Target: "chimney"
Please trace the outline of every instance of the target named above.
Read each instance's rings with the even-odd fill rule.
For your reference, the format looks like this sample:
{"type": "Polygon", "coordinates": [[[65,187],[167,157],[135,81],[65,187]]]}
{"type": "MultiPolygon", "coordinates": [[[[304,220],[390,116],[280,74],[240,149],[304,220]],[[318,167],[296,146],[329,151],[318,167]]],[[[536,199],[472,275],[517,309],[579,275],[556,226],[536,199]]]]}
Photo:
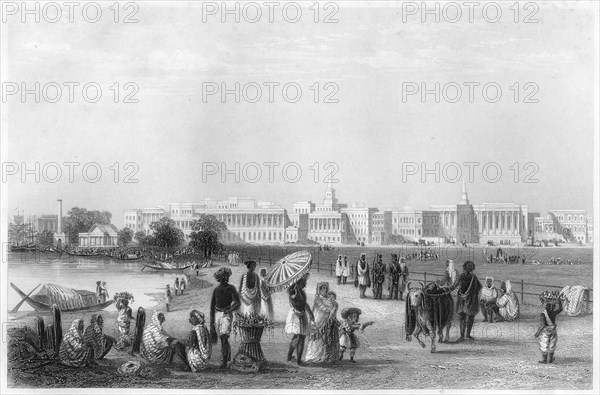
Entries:
{"type": "Polygon", "coordinates": [[[58,218],[57,229],[57,233],[59,233],[59,234],[63,232],[62,221],[62,199],[58,199],[57,202],[57,207],[58,213],[57,211],[58,218]]]}

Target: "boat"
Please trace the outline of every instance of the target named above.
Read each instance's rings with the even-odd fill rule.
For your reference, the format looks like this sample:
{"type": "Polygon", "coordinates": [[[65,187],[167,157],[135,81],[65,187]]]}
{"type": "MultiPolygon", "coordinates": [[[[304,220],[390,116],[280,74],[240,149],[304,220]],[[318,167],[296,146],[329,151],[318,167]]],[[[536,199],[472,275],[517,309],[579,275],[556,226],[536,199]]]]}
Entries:
{"type": "Polygon", "coordinates": [[[65,251],[68,255],[72,256],[85,257],[92,257],[99,256],[102,254],[98,253],[81,253],[65,251]]]}
{"type": "MultiPolygon", "coordinates": [[[[44,284],[40,290],[35,294],[31,296],[23,292],[15,285],[11,283],[11,287],[22,297],[24,302],[28,303],[37,312],[50,312],[54,304],[58,306],[62,312],[90,312],[102,310],[114,303],[114,299],[103,303],[98,303],[95,292],[84,290],[77,290],[54,284],[44,284]]],[[[16,309],[20,306],[19,304],[16,309]]]]}
{"type": "Polygon", "coordinates": [[[193,265],[188,265],[181,267],[176,267],[171,264],[167,264],[163,262],[159,262],[155,261],[154,262],[147,264],[146,263],[142,269],[142,272],[146,267],[150,268],[154,270],[166,272],[180,272],[184,271],[192,266],[193,265]]]}
{"type": "Polygon", "coordinates": [[[126,258],[115,257],[107,256],[109,257],[117,260],[130,261],[136,261],[144,258],[144,256],[143,255],[139,256],[135,256],[134,254],[130,254],[131,256],[128,255],[126,258]]]}

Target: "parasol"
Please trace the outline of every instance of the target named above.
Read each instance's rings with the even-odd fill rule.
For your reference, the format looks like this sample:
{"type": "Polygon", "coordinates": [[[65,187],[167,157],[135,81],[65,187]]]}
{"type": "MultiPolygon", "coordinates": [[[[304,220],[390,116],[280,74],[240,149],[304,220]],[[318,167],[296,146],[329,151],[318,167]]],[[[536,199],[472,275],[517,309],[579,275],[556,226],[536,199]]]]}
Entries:
{"type": "Polygon", "coordinates": [[[264,280],[268,288],[273,292],[278,292],[286,289],[296,282],[310,270],[312,259],[310,252],[306,251],[299,251],[286,256],[275,263],[269,270],[264,280]]]}

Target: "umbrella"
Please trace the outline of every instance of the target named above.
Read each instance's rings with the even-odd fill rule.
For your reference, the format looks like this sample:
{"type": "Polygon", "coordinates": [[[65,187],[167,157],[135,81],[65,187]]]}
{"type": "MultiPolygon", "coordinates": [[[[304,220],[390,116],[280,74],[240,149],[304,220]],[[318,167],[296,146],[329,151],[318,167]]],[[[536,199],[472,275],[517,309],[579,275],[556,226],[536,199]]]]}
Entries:
{"type": "Polygon", "coordinates": [[[309,271],[312,261],[312,257],[309,251],[299,251],[286,256],[278,261],[270,268],[264,279],[267,286],[272,292],[276,292],[284,290],[296,282],[309,271]]]}

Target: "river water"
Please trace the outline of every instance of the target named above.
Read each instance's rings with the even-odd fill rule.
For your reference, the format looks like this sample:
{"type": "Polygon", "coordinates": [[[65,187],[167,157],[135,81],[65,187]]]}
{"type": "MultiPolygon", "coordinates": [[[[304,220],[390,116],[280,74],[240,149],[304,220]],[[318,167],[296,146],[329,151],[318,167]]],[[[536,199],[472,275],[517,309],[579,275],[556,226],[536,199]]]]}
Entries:
{"type": "MultiPolygon", "coordinates": [[[[111,300],[115,293],[125,291],[133,293],[135,301],[132,306],[140,306],[149,307],[156,304],[156,293],[163,293],[168,283],[172,289],[176,277],[182,278],[182,273],[161,273],[147,268],[141,271],[144,265],[141,261],[123,262],[104,257],[95,257],[91,258],[64,256],[58,258],[56,254],[47,254],[22,253],[18,254],[8,254],[8,280],[5,285],[8,286],[8,311],[21,301],[21,297],[9,284],[13,283],[26,294],[32,290],[39,284],[52,283],[70,288],[87,290],[95,292],[96,286],[96,281],[105,281],[111,300]]],[[[25,302],[18,311],[33,311],[32,307],[25,302]]],[[[113,304],[107,308],[115,309],[113,304]]],[[[187,274],[193,272],[188,269],[187,274]]]]}

